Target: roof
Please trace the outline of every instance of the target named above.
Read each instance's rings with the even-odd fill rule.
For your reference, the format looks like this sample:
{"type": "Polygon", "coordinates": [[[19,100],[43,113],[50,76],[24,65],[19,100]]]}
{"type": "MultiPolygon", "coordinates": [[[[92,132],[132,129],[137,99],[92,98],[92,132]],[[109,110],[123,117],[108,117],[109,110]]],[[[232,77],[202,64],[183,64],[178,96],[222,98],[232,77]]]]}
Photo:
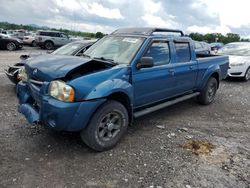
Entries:
{"type": "Polygon", "coordinates": [[[65,33],[61,31],[49,30],[39,30],[36,32],[45,32],[58,33],[65,33]]]}
{"type": "Polygon", "coordinates": [[[150,36],[154,34],[155,33],[178,33],[181,35],[179,36],[184,36],[184,35],[183,31],[179,30],[163,28],[159,28],[145,27],[137,28],[137,27],[135,28],[123,28],[115,30],[111,35],[127,34],[136,35],[141,35],[150,36]]]}

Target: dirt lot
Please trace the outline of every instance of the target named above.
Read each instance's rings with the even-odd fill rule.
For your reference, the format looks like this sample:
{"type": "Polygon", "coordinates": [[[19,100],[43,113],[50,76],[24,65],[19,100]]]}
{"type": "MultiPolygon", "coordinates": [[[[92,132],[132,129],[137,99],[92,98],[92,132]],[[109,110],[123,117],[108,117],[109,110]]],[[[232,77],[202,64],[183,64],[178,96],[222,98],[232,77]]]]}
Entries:
{"type": "Polygon", "coordinates": [[[184,188],[197,187],[228,187],[237,188],[250,187],[250,82],[243,82],[236,80],[228,80],[221,83],[215,103],[209,106],[202,106],[191,100],[181,103],[139,119],[130,127],[126,136],[113,150],[101,153],[94,152],[86,147],[81,141],[79,135],[75,133],[60,133],[45,129],[41,126],[30,126],[21,114],[17,113],[17,103],[14,86],[6,77],[3,72],[3,68],[10,64],[17,62],[20,54],[41,52],[41,50],[25,47],[26,49],[15,52],[0,51],[0,105],[0,187],[41,187],[136,187],[180,187],[184,188]]]}

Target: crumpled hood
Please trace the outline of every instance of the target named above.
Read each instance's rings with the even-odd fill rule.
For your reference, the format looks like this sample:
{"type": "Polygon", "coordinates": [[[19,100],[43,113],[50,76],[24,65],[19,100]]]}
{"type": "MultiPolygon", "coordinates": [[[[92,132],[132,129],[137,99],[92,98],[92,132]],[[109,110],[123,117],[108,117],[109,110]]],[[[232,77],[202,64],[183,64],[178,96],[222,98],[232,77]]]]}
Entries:
{"type": "Polygon", "coordinates": [[[91,59],[87,58],[70,56],[56,55],[52,55],[48,54],[46,55],[42,55],[28,58],[26,61],[25,67],[28,75],[35,78],[39,78],[39,80],[49,81],[54,79],[59,78],[65,77],[67,73],[80,66],[91,61],[91,59]]]}

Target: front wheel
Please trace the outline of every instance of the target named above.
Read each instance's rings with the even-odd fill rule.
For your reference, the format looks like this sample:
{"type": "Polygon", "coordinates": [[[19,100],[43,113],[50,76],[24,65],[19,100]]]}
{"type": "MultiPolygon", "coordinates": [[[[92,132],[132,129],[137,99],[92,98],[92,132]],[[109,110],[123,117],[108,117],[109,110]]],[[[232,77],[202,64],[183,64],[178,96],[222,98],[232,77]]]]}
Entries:
{"type": "Polygon", "coordinates": [[[216,93],[218,88],[218,84],[217,80],[213,77],[210,77],[206,85],[203,90],[202,90],[200,95],[198,96],[198,100],[200,104],[206,105],[210,104],[214,101],[216,93]]]}
{"type": "Polygon", "coordinates": [[[125,107],[120,103],[116,101],[110,100],[106,102],[105,102],[95,113],[91,119],[87,127],[80,134],[82,139],[86,145],[87,145],[94,150],[99,151],[103,151],[108,150],[114,147],[124,135],[126,132],[128,125],[128,113],[125,107]]]}
{"type": "Polygon", "coordinates": [[[7,42],[6,49],[10,51],[14,51],[16,48],[16,44],[13,42],[9,42],[8,44],[7,42]]]}
{"type": "Polygon", "coordinates": [[[249,67],[246,72],[244,78],[245,81],[248,81],[250,78],[250,67],[249,67]]]}

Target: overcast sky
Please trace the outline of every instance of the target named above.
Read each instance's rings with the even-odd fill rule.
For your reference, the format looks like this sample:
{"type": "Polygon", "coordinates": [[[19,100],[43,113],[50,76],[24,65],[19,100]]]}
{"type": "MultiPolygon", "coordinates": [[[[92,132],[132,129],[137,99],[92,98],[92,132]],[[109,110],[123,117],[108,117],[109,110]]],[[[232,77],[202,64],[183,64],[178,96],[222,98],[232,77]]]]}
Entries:
{"type": "Polygon", "coordinates": [[[161,0],[0,0],[0,21],[6,21],[21,24],[35,24],[58,28],[63,28],[91,32],[103,31],[101,32],[109,33],[115,29],[120,27],[151,26],[172,28],[181,29],[187,33],[194,32],[206,33],[219,32],[224,34],[230,32],[237,33],[244,37],[250,37],[250,0],[161,0]]]}

